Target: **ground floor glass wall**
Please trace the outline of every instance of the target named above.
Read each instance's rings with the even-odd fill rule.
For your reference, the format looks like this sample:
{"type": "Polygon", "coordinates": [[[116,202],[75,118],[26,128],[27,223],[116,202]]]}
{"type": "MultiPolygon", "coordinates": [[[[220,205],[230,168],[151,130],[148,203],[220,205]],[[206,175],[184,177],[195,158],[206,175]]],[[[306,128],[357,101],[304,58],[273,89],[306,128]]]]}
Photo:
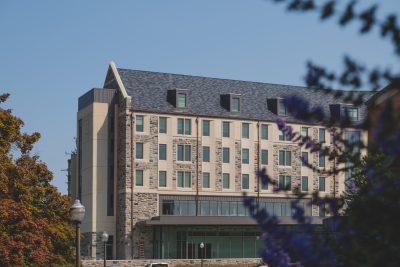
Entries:
{"type": "Polygon", "coordinates": [[[258,257],[257,252],[262,248],[262,242],[259,238],[259,232],[258,227],[248,226],[239,227],[215,226],[191,227],[159,226],[154,229],[155,238],[154,247],[154,258],[179,259],[201,258],[203,252],[203,258],[251,258],[258,257]],[[199,248],[202,241],[204,244],[204,249],[199,248]]]}

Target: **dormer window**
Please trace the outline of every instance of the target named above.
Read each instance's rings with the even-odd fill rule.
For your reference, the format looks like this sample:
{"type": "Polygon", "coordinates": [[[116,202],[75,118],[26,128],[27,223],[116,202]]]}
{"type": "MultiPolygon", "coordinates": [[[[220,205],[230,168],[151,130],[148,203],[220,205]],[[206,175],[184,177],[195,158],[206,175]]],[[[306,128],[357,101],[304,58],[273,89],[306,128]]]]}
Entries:
{"type": "Polygon", "coordinates": [[[231,100],[231,106],[230,110],[233,112],[239,112],[240,110],[240,98],[238,97],[232,97],[231,100]]]}
{"type": "Polygon", "coordinates": [[[167,97],[168,102],[171,103],[174,107],[179,108],[188,108],[188,90],[184,89],[175,89],[171,90],[168,90],[167,97]]]}
{"type": "Polygon", "coordinates": [[[345,106],[344,108],[343,106],[343,114],[348,117],[350,121],[358,121],[359,114],[358,113],[358,108],[354,107],[345,106]]]}
{"type": "Polygon", "coordinates": [[[227,94],[221,95],[220,102],[222,107],[231,112],[240,112],[241,110],[241,96],[240,94],[236,94],[230,93],[231,94],[227,94]]]}
{"type": "Polygon", "coordinates": [[[287,110],[286,103],[286,99],[278,99],[277,104],[278,104],[277,115],[282,116],[287,116],[287,110]]]}
{"type": "Polygon", "coordinates": [[[175,105],[179,108],[186,108],[187,106],[187,94],[183,92],[179,92],[178,94],[177,92],[177,105],[175,105]]]}
{"type": "Polygon", "coordinates": [[[286,99],[277,97],[278,98],[267,98],[267,108],[273,113],[279,116],[287,116],[288,114],[287,115],[286,99]]]}

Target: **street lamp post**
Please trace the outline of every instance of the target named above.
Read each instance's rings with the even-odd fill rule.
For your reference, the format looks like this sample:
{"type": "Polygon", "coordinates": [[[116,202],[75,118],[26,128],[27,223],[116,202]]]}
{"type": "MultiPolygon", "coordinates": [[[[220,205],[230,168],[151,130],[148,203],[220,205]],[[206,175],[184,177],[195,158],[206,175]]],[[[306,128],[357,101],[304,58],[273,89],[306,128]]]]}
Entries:
{"type": "Polygon", "coordinates": [[[201,267],[203,267],[203,263],[204,253],[204,243],[202,242],[200,243],[201,255],[201,267]]]}
{"type": "Polygon", "coordinates": [[[105,231],[104,230],[101,236],[101,239],[104,245],[104,267],[106,267],[106,243],[108,240],[109,236],[107,232],[105,231]]]}
{"type": "Polygon", "coordinates": [[[85,207],[81,204],[79,199],[76,199],[74,203],[71,207],[70,210],[70,214],[71,220],[76,226],[76,267],[80,267],[80,223],[83,221],[85,213],[85,207]]]}

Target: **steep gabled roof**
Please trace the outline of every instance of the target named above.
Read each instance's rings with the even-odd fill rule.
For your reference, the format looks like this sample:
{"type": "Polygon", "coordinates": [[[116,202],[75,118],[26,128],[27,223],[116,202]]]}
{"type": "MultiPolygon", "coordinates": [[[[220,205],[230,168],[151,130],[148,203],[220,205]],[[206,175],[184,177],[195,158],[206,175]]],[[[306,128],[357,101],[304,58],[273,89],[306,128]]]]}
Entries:
{"type": "MultiPolygon", "coordinates": [[[[311,106],[321,105],[329,116],[329,104],[338,104],[337,100],[331,95],[305,87],[233,80],[166,73],[124,69],[118,68],[117,70],[128,95],[132,97],[132,109],[138,111],[175,114],[204,116],[267,121],[275,121],[278,116],[270,111],[267,107],[267,98],[284,98],[291,94],[295,94],[301,96],[310,101],[311,106]],[[186,89],[188,93],[188,109],[183,109],[175,108],[171,103],[167,101],[167,91],[176,89],[186,89]],[[226,94],[241,94],[241,112],[237,113],[230,112],[222,107],[220,103],[220,96],[226,94]]],[[[372,94],[372,92],[359,92],[364,95],[365,102],[372,94]]],[[[361,107],[360,112],[361,119],[365,114],[365,107],[361,107]]],[[[289,116],[286,121],[293,122],[301,122],[289,116]]]]}

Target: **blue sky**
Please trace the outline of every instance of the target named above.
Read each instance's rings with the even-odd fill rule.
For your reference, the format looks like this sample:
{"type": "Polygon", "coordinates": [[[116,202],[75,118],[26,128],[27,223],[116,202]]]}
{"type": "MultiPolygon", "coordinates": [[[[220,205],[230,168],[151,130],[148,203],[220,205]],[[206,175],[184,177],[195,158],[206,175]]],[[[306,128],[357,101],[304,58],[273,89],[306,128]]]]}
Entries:
{"type": "MultiPolygon", "coordinates": [[[[66,179],[67,153],[75,148],[77,100],[79,96],[94,87],[102,87],[110,60],[115,61],[118,67],[156,71],[295,85],[302,85],[306,61],[311,60],[334,69],[340,68],[342,56],[347,53],[369,65],[390,66],[397,70],[399,65],[388,42],[380,39],[376,33],[361,37],[354,26],[342,30],[333,21],[320,24],[316,15],[286,13],[283,6],[260,0],[183,0],[103,1],[97,0],[77,1],[18,1],[0,0],[0,92],[10,92],[11,97],[6,106],[13,109],[14,113],[25,121],[24,132],[39,131],[43,136],[34,150],[55,174],[54,183],[63,194],[67,192],[66,179]]],[[[400,10],[399,0],[380,1],[382,15],[400,10]]]]}

